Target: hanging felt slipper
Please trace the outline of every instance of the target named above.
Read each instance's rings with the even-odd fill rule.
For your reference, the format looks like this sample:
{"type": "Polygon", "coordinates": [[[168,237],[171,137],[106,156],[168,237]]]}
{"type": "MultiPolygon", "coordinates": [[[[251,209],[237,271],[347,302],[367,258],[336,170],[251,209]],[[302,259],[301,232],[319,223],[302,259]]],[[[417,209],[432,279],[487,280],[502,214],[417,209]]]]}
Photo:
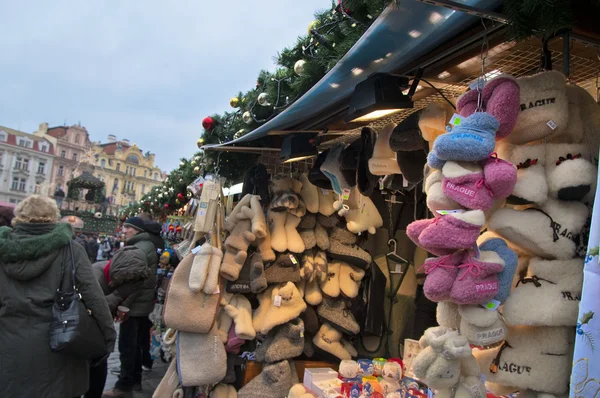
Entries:
{"type": "Polygon", "coordinates": [[[333,299],[325,297],[319,306],[317,312],[320,317],[324,319],[336,328],[346,334],[353,335],[360,333],[360,328],[354,316],[351,312],[345,300],[341,299],[342,298],[333,299]]]}
{"type": "Polygon", "coordinates": [[[478,248],[482,251],[492,251],[498,254],[498,256],[504,261],[504,267],[501,272],[498,273],[498,293],[493,299],[503,304],[511,291],[512,283],[518,264],[518,256],[516,252],[509,248],[506,242],[500,238],[492,238],[484,241],[478,248]]]}
{"type": "Polygon", "coordinates": [[[468,255],[464,263],[458,266],[459,271],[451,291],[450,296],[452,301],[460,305],[471,304],[483,304],[487,302],[497,295],[499,287],[498,278],[498,273],[502,271],[504,267],[504,262],[497,253],[493,252],[481,251],[478,259],[472,253],[468,255]]]}
{"type": "Polygon", "coordinates": [[[483,168],[476,164],[468,162],[454,162],[450,161],[445,163],[442,170],[443,175],[442,188],[444,194],[461,205],[469,209],[476,210],[487,210],[492,207],[494,200],[494,194],[484,177],[483,168]]]}
{"type": "Polygon", "coordinates": [[[460,250],[459,252],[441,257],[435,258],[430,258],[425,261],[422,267],[427,275],[424,284],[424,294],[430,301],[437,302],[446,301],[450,299],[450,295],[453,284],[459,272],[458,266],[463,263],[466,253],[460,250]]]}
{"type": "Polygon", "coordinates": [[[349,360],[353,358],[348,351],[347,351],[341,343],[342,337],[342,333],[334,328],[329,324],[326,321],[321,327],[318,333],[314,336],[313,341],[314,346],[332,355],[340,360],[349,360]]]}

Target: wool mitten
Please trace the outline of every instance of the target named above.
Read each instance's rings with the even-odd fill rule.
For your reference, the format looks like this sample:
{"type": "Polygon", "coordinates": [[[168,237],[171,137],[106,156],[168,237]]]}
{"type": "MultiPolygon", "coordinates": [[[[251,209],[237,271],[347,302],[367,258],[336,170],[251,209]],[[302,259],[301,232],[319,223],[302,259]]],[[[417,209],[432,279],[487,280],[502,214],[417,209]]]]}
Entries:
{"type": "Polygon", "coordinates": [[[252,227],[251,228],[252,233],[258,238],[263,238],[268,234],[268,230],[263,209],[260,203],[259,197],[255,195],[251,195],[249,206],[245,206],[241,208],[241,212],[235,216],[239,219],[250,219],[252,227]]]}
{"type": "Polygon", "coordinates": [[[270,262],[275,260],[276,256],[271,246],[271,236],[270,232],[263,238],[257,238],[255,242],[256,247],[262,258],[263,262],[270,262]]]}
{"type": "Polygon", "coordinates": [[[224,242],[224,246],[229,249],[236,249],[242,251],[247,251],[250,244],[255,241],[256,237],[251,231],[251,219],[243,219],[238,221],[231,233],[224,242]]]}
{"type": "Polygon", "coordinates": [[[286,211],[279,212],[272,210],[268,210],[268,218],[270,233],[271,241],[271,245],[272,249],[278,252],[285,252],[288,248],[287,234],[286,227],[286,222],[288,214],[286,211]]]}
{"type": "Polygon", "coordinates": [[[218,313],[216,321],[217,328],[217,332],[222,342],[225,343],[227,342],[229,335],[229,331],[233,323],[232,317],[225,311],[224,307],[228,305],[236,305],[237,298],[235,296],[226,300],[222,298],[221,302],[221,306],[218,313]]]}
{"type": "Polygon", "coordinates": [[[197,292],[203,289],[207,278],[213,252],[211,243],[206,242],[201,247],[199,251],[194,256],[194,258],[190,272],[189,279],[189,286],[192,291],[197,292]]]}
{"type": "Polygon", "coordinates": [[[225,306],[224,308],[227,313],[233,320],[235,324],[235,332],[238,337],[245,340],[251,340],[255,338],[256,334],[252,324],[252,313],[251,304],[245,296],[241,295],[236,295],[235,300],[235,305],[230,304],[225,306]]]}
{"type": "Polygon", "coordinates": [[[306,248],[302,239],[298,232],[297,228],[300,222],[301,218],[294,215],[288,212],[284,228],[285,229],[287,244],[287,249],[294,253],[300,253],[304,252],[306,248]]]}

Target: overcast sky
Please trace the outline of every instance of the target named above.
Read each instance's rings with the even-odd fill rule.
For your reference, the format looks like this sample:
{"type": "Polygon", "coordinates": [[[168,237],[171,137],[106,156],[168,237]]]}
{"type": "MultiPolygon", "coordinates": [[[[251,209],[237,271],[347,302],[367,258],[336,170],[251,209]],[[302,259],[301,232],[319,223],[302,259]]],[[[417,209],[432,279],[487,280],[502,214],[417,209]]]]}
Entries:
{"type": "Polygon", "coordinates": [[[202,130],[201,121],[206,115],[230,109],[228,100],[240,91],[252,88],[261,69],[274,69],[273,58],[279,50],[294,44],[297,36],[305,33],[315,11],[331,6],[329,0],[95,0],[75,1],[71,0],[29,1],[0,1],[0,124],[27,132],[33,132],[41,122],[48,122],[51,126],[80,123],[87,128],[93,141],[106,141],[107,134],[114,134],[156,154],[157,164],[167,171],[177,166],[181,157],[188,157],[196,151],[196,142],[202,130]]]}

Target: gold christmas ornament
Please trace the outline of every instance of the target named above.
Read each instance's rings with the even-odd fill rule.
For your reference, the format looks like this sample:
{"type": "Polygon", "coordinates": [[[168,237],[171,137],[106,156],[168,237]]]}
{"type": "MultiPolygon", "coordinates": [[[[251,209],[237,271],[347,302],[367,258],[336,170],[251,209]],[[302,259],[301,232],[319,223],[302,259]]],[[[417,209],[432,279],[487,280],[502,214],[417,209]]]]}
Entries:
{"type": "Polygon", "coordinates": [[[178,199],[177,198],[175,202],[177,202],[175,203],[179,205],[180,203],[181,205],[181,201],[178,199]]]}
{"type": "Polygon", "coordinates": [[[240,137],[244,135],[245,131],[245,129],[241,129],[234,134],[234,139],[240,138],[240,137]]]}
{"type": "Polygon", "coordinates": [[[198,175],[200,174],[200,167],[198,166],[197,165],[194,169],[195,174],[198,175]]]}
{"type": "Polygon", "coordinates": [[[204,143],[204,139],[202,138],[201,138],[197,140],[197,147],[200,148],[202,147],[204,143]]]}
{"type": "Polygon", "coordinates": [[[318,21],[317,20],[313,20],[308,26],[308,34],[311,34],[311,30],[315,29],[317,27],[318,23],[318,21]]]}
{"type": "Polygon", "coordinates": [[[247,111],[243,113],[242,118],[243,122],[247,124],[251,124],[253,121],[253,119],[251,113],[248,111],[247,111]]]}
{"type": "Polygon", "coordinates": [[[239,99],[238,97],[234,97],[230,99],[230,106],[233,108],[237,108],[239,105],[239,99]]]}
{"type": "Polygon", "coordinates": [[[306,61],[304,60],[299,60],[295,63],[294,68],[294,72],[298,75],[302,75],[304,72],[306,61]]]}

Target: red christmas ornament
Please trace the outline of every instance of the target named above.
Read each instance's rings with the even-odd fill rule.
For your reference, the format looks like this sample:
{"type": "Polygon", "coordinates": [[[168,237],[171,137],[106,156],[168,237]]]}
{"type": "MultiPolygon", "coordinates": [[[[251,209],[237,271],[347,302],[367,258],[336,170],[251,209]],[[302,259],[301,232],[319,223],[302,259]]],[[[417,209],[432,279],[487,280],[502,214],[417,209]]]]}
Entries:
{"type": "Polygon", "coordinates": [[[179,199],[181,201],[185,200],[185,196],[181,193],[178,193],[177,195],[177,199],[179,199]]]}
{"type": "Polygon", "coordinates": [[[210,117],[205,117],[202,122],[202,125],[205,130],[210,131],[214,128],[215,124],[214,120],[210,117]]]}
{"type": "Polygon", "coordinates": [[[167,202],[164,206],[165,209],[169,209],[169,205],[167,202]]]}
{"type": "MultiPolygon", "coordinates": [[[[347,8],[344,7],[344,11],[346,14],[351,15],[351,11],[347,8]]],[[[337,3],[339,8],[341,8],[342,4],[342,0],[338,0],[337,3]]]]}

